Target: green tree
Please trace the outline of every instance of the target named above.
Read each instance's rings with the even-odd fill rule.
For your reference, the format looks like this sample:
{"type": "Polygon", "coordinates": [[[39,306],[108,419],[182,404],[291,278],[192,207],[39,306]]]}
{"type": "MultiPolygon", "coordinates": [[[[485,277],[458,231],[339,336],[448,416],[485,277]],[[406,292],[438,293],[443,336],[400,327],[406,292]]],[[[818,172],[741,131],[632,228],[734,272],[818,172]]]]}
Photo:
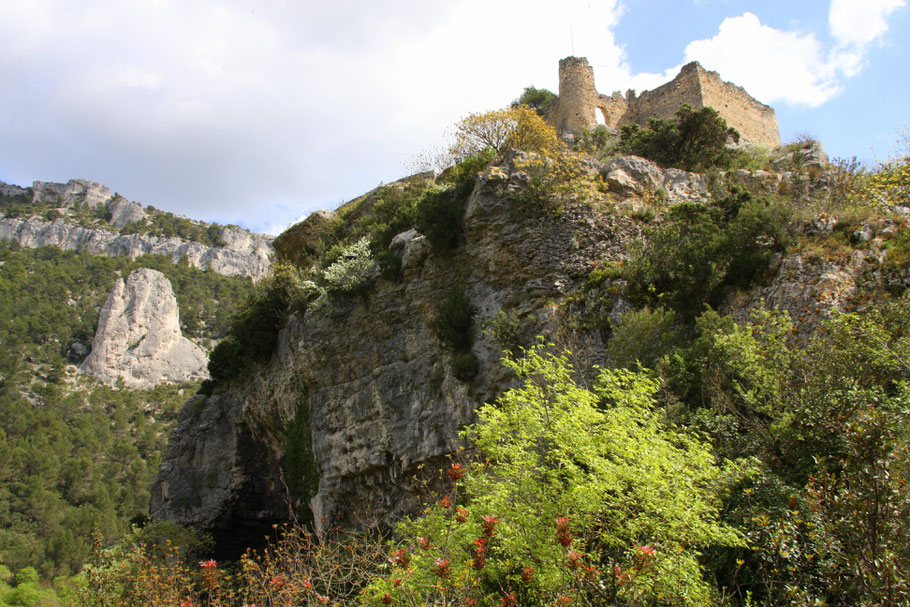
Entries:
{"type": "Polygon", "coordinates": [[[639,155],[651,159],[663,166],[671,166],[691,171],[704,171],[713,167],[725,168],[729,166],[735,157],[734,152],[726,147],[729,141],[738,142],[740,133],[728,125],[715,109],[708,107],[695,111],[686,103],[677,111],[675,119],[650,119],[647,128],[632,124],[623,126],[620,135],[620,149],[627,153],[639,155]]]}
{"type": "Polygon", "coordinates": [[[533,110],[544,118],[548,112],[558,99],[558,95],[547,89],[539,89],[532,86],[527,86],[524,90],[521,96],[512,102],[511,107],[516,108],[525,106],[533,110]]]}
{"type": "MultiPolygon", "coordinates": [[[[709,446],[692,435],[663,427],[653,405],[657,383],[643,374],[622,370],[602,370],[591,391],[576,384],[566,356],[554,356],[535,346],[521,359],[506,358],[505,364],[515,372],[521,384],[478,412],[479,421],[464,432],[482,456],[444,499],[420,518],[403,524],[400,530],[411,541],[400,549],[392,576],[400,583],[376,582],[370,594],[378,603],[386,595],[419,602],[470,598],[489,600],[514,594],[521,604],[549,604],[567,599],[583,604],[661,604],[708,605],[712,599],[711,585],[699,560],[699,552],[710,546],[735,546],[745,544],[736,532],[720,523],[717,498],[730,470],[717,466],[709,446]]],[[[448,476],[458,479],[461,468],[454,464],[448,476]]]]}

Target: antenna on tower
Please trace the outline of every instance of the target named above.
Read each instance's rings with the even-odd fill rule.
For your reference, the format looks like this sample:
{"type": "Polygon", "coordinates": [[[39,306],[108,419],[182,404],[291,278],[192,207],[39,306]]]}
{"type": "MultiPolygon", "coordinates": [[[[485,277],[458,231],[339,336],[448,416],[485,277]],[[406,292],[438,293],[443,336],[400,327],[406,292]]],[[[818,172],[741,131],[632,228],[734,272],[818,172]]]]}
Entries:
{"type": "Polygon", "coordinates": [[[576,55],[575,54],[574,45],[574,38],[572,26],[570,23],[570,40],[572,51],[572,56],[576,55]]]}

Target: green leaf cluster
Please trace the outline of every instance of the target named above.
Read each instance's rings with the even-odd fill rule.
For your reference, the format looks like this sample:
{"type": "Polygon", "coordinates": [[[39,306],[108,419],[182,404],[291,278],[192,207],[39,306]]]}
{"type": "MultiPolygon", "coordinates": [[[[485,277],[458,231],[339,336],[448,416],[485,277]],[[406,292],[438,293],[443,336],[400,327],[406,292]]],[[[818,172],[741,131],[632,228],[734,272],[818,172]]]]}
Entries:
{"type": "Polygon", "coordinates": [[[782,204],[767,198],[756,197],[747,191],[734,186],[729,195],[709,204],[684,203],[673,206],[667,213],[666,221],[646,230],[643,241],[635,246],[624,273],[637,300],[666,306],[674,310],[685,320],[692,321],[708,304],[715,305],[726,288],[746,288],[762,277],[771,269],[776,254],[784,250],[789,240],[787,228],[791,211],[782,204]]]}
{"type": "Polygon", "coordinates": [[[738,142],[739,134],[733,127],[728,128],[726,122],[715,109],[708,107],[695,111],[686,103],[677,111],[675,119],[650,119],[647,128],[634,124],[625,125],[621,128],[619,149],[625,153],[637,155],[650,159],[665,167],[674,167],[686,170],[703,172],[711,168],[728,168],[736,158],[735,151],[727,147],[729,141],[738,142]]]}
{"type": "Polygon", "coordinates": [[[578,385],[565,355],[553,355],[536,346],[519,359],[506,358],[505,364],[515,372],[520,384],[478,411],[478,421],[464,432],[481,456],[455,488],[453,494],[469,516],[461,523],[452,520],[451,508],[433,507],[422,517],[400,526],[412,556],[411,569],[397,593],[412,593],[415,601],[433,601],[448,592],[445,585],[464,586],[465,596],[478,599],[515,591],[530,604],[550,604],[561,595],[574,595],[572,604],[654,604],[707,605],[712,599],[711,581],[700,560],[700,552],[711,546],[745,546],[744,537],[720,521],[719,496],[726,482],[740,473],[729,467],[717,465],[710,447],[694,435],[665,426],[655,405],[656,381],[644,374],[621,370],[601,370],[592,389],[578,385]],[[489,558],[483,567],[477,567],[477,556],[466,562],[476,538],[483,537],[484,517],[496,521],[494,534],[488,534],[489,558]],[[590,584],[577,585],[572,560],[589,567],[590,584]],[[449,561],[452,582],[438,580],[438,559],[449,561]],[[560,541],[557,528],[561,518],[571,529],[568,541],[560,541]],[[525,567],[534,571],[531,580],[520,577],[525,567]]]}

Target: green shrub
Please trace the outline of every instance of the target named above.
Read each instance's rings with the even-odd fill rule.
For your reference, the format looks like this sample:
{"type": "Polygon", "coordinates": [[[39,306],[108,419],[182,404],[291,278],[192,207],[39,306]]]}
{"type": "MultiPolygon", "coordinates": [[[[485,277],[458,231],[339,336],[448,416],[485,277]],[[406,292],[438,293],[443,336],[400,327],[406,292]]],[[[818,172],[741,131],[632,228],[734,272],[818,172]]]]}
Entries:
{"type": "Polygon", "coordinates": [[[632,310],[623,314],[618,325],[614,329],[605,351],[615,367],[620,368],[635,369],[639,366],[649,369],[656,369],[659,359],[671,353],[678,340],[675,328],[675,313],[660,308],[652,311],[648,306],[638,310],[632,310]]]}
{"type": "Polygon", "coordinates": [[[454,352],[466,352],[470,350],[473,342],[472,330],[473,326],[474,310],[468,297],[462,289],[452,289],[445,299],[438,302],[433,323],[433,328],[437,338],[444,347],[454,352]]]}
{"type": "Polygon", "coordinates": [[[687,103],[677,111],[675,119],[650,119],[647,128],[635,124],[623,125],[620,135],[620,150],[648,158],[665,167],[675,167],[690,171],[704,171],[713,167],[725,168],[730,166],[736,157],[736,152],[726,147],[728,140],[739,141],[739,134],[735,129],[727,127],[726,122],[715,109],[708,107],[695,111],[687,103]]]}
{"type": "Polygon", "coordinates": [[[370,249],[370,241],[366,236],[356,242],[342,248],[334,259],[322,273],[322,282],[328,294],[350,295],[360,291],[366,287],[373,277],[373,262],[370,249]]]}
{"type": "Polygon", "coordinates": [[[464,214],[467,200],[458,194],[458,188],[449,187],[443,189],[435,188],[428,190],[418,201],[416,211],[417,216],[416,223],[417,230],[426,236],[432,248],[435,253],[443,253],[457,247],[463,239],[463,228],[464,214]]]}
{"type": "Polygon", "coordinates": [[[548,112],[558,99],[558,95],[547,89],[538,89],[532,86],[528,86],[524,90],[521,96],[510,104],[512,108],[526,106],[538,113],[541,117],[546,117],[548,112]]]}
{"type": "Polygon", "coordinates": [[[478,411],[478,422],[463,433],[483,457],[466,469],[457,463],[444,472],[452,483],[444,499],[427,507],[420,516],[398,526],[403,540],[394,551],[389,574],[373,583],[364,595],[369,604],[408,603],[424,604],[579,605],[708,605],[713,598],[708,573],[701,562],[701,552],[711,546],[745,546],[744,538],[719,521],[719,497],[726,472],[715,461],[708,444],[691,435],[663,428],[653,402],[658,383],[642,374],[609,370],[600,371],[593,390],[577,385],[566,356],[547,355],[539,347],[530,349],[522,359],[507,358],[504,363],[515,372],[521,384],[478,411]]]}
{"type": "Polygon", "coordinates": [[[472,351],[466,352],[457,352],[452,355],[451,366],[454,377],[462,381],[469,382],[479,373],[479,362],[472,351]]]}
{"type": "Polygon", "coordinates": [[[523,344],[527,322],[522,319],[520,314],[515,310],[500,309],[497,314],[487,321],[486,331],[493,337],[502,349],[504,353],[511,355],[516,355],[519,349],[523,344]]]}
{"type": "Polygon", "coordinates": [[[708,205],[685,203],[673,206],[669,211],[665,222],[646,230],[644,243],[637,243],[624,270],[632,292],[640,302],[667,305],[681,315],[683,320],[692,321],[707,305],[716,305],[725,287],[746,288],[769,272],[776,253],[784,250],[789,240],[787,230],[792,211],[781,203],[755,198],[747,191],[734,187],[727,196],[708,205]]]}

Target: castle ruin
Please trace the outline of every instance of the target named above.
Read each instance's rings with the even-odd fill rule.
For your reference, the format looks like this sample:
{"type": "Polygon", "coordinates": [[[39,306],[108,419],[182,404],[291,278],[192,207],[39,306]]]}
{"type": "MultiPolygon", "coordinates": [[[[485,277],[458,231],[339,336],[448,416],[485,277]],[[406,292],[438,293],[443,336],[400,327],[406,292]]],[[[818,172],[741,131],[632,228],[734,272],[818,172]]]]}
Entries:
{"type": "Polygon", "coordinates": [[[664,119],[675,118],[676,111],[684,104],[688,104],[696,111],[708,106],[718,111],[728,124],[739,132],[742,141],[761,146],[772,147],[781,144],[775,110],[755,100],[743,88],[722,80],[716,72],[706,70],[697,62],[687,63],[673,80],[652,90],[637,95],[632,89],[624,96],[618,91],[610,96],[599,94],[595,87],[593,69],[585,57],[568,57],[559,61],[559,84],[558,101],[550,113],[548,120],[562,136],[584,130],[592,130],[601,123],[614,130],[628,124],[647,125],[650,118],[664,119]]]}

